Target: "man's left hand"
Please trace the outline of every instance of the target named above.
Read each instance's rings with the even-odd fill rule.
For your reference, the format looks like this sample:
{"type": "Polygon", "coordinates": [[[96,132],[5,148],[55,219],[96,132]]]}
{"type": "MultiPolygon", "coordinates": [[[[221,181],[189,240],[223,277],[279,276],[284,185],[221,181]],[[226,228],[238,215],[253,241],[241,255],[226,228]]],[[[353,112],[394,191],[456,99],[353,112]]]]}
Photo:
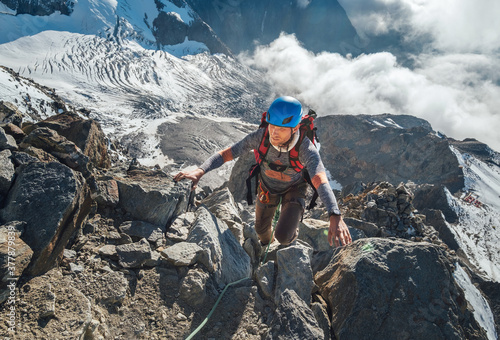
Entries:
{"type": "Polygon", "coordinates": [[[328,235],[328,239],[330,246],[333,246],[334,242],[336,247],[342,245],[346,245],[352,242],[352,239],[348,228],[341,216],[337,215],[331,215],[330,218],[329,230],[328,235]]]}

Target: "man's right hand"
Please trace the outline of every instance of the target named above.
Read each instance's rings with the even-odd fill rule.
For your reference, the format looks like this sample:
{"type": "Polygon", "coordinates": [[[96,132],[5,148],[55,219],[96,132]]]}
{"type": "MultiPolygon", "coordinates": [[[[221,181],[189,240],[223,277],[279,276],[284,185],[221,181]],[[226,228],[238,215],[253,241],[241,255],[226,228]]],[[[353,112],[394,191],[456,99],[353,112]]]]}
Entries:
{"type": "Polygon", "coordinates": [[[178,182],[179,181],[183,179],[188,179],[192,181],[192,185],[191,190],[195,190],[199,181],[204,174],[205,172],[201,168],[197,168],[197,169],[190,171],[182,171],[178,173],[178,174],[174,176],[174,181],[178,182]]]}

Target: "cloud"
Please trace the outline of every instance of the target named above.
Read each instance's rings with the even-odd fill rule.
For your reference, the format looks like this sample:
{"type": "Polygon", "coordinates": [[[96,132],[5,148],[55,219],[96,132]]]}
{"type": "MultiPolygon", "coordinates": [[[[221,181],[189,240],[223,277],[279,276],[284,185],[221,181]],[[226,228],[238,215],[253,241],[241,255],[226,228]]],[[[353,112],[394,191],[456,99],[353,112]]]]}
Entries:
{"type": "Polygon", "coordinates": [[[246,63],[264,71],[267,77],[280,93],[295,96],[305,104],[315,109],[320,115],[335,114],[378,114],[382,113],[409,114],[428,120],[435,130],[441,131],[450,137],[457,139],[472,137],[486,143],[495,150],[500,151],[500,113],[497,108],[500,107],[500,58],[492,56],[473,54],[450,54],[438,55],[424,54],[416,56],[415,69],[410,69],[399,65],[396,56],[387,52],[362,55],[356,58],[348,58],[336,53],[325,53],[315,54],[303,48],[294,36],[282,34],[279,39],[266,46],[259,46],[252,57],[244,59],[246,63]]]}
{"type": "Polygon", "coordinates": [[[445,0],[441,1],[431,0],[339,0],[359,34],[364,37],[372,37],[398,31],[408,45],[428,36],[433,38],[427,42],[430,48],[448,52],[461,53],[473,52],[478,53],[486,53],[497,52],[500,48],[500,40],[498,34],[500,30],[500,22],[497,18],[500,11],[500,2],[496,0],[471,1],[467,0],[445,0]]]}

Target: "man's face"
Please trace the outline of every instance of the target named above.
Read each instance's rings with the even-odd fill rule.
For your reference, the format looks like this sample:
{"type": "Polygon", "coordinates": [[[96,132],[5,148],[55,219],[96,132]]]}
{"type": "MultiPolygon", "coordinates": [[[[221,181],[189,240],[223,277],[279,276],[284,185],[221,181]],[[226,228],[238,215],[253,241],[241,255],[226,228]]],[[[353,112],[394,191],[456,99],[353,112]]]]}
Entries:
{"type": "Polygon", "coordinates": [[[269,130],[270,140],[273,145],[280,146],[284,145],[290,139],[292,134],[296,131],[297,131],[298,127],[294,128],[277,126],[275,125],[269,124],[269,130]]]}

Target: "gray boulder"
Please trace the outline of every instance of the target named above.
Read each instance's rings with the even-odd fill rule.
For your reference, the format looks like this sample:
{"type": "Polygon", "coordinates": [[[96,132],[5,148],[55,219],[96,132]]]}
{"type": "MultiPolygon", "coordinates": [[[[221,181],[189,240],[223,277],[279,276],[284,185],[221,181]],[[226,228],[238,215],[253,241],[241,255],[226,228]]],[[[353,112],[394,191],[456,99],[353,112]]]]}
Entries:
{"type": "Polygon", "coordinates": [[[277,271],[275,295],[275,302],[277,305],[281,302],[279,300],[283,292],[287,289],[294,290],[297,294],[307,305],[311,305],[311,294],[314,286],[313,275],[311,264],[312,249],[311,248],[298,243],[297,244],[278,250],[277,253],[277,271]]]}
{"type": "Polygon", "coordinates": [[[189,305],[194,306],[202,305],[206,297],[206,284],[209,278],[209,274],[197,268],[196,268],[188,271],[187,275],[181,280],[181,286],[179,292],[181,298],[186,301],[189,305]]]}
{"type": "Polygon", "coordinates": [[[187,239],[189,232],[189,228],[194,221],[195,220],[195,216],[194,212],[185,212],[177,217],[170,226],[166,233],[166,237],[171,240],[177,242],[184,241],[187,239]]]}
{"type": "Polygon", "coordinates": [[[350,227],[363,231],[368,237],[375,237],[380,236],[380,228],[374,223],[369,222],[353,218],[344,218],[344,222],[350,227]]]}
{"type": "Polygon", "coordinates": [[[274,297],[273,292],[274,294],[275,276],[275,261],[269,261],[262,265],[258,266],[255,272],[255,279],[261,290],[264,296],[269,299],[273,299],[274,297]]]}
{"type": "Polygon", "coordinates": [[[56,131],[46,127],[40,127],[32,131],[23,141],[20,145],[21,149],[27,149],[30,147],[34,147],[42,150],[57,158],[62,163],[73,169],[82,173],[86,176],[90,175],[89,158],[74,143],[63,136],[59,135],[56,131]]]}
{"type": "Polygon", "coordinates": [[[11,160],[12,155],[10,150],[2,150],[0,153],[0,201],[6,196],[12,184],[15,175],[15,171],[14,166],[11,160]]]}
{"type": "Polygon", "coordinates": [[[118,255],[120,265],[125,268],[140,268],[148,260],[152,259],[151,248],[149,242],[144,238],[139,241],[134,243],[128,244],[124,244],[116,246],[116,251],[118,255]]]}
{"type": "Polygon", "coordinates": [[[218,285],[225,285],[251,275],[251,269],[250,258],[236,239],[225,223],[216,217],[204,206],[200,206],[196,212],[196,218],[186,242],[196,243],[208,252],[209,256],[209,271],[213,272],[213,276],[218,285]]]}
{"type": "Polygon", "coordinates": [[[0,128],[0,150],[8,149],[9,150],[16,150],[18,147],[14,137],[5,133],[4,129],[0,128]]]}
{"type": "Polygon", "coordinates": [[[112,207],[112,208],[116,207],[119,202],[119,193],[117,181],[113,179],[98,179],[97,182],[95,193],[93,193],[93,197],[97,203],[101,207],[112,207]]]}
{"type": "Polygon", "coordinates": [[[232,195],[228,188],[223,188],[213,193],[209,196],[200,202],[203,204],[215,215],[226,223],[235,236],[237,240],[241,243],[243,242],[243,231],[242,220],[240,216],[232,195]]]}
{"type": "Polygon", "coordinates": [[[101,128],[99,123],[91,119],[85,119],[75,113],[65,112],[65,113],[52,116],[34,125],[38,127],[48,127],[75,144],[83,153],[95,167],[104,168],[109,168],[111,164],[107,149],[108,147],[106,138],[101,128]]]}
{"type": "Polygon", "coordinates": [[[125,178],[117,178],[118,187],[120,200],[118,206],[131,216],[132,219],[144,221],[160,226],[167,226],[175,217],[186,211],[190,189],[190,185],[186,181],[182,182],[176,183],[168,176],[161,172],[147,172],[135,171],[125,178]]]}
{"type": "Polygon", "coordinates": [[[147,222],[139,221],[126,221],[119,226],[120,231],[130,236],[134,239],[139,239],[146,238],[150,243],[158,245],[158,246],[162,244],[164,239],[165,227],[161,227],[147,222]]]}
{"type": "Polygon", "coordinates": [[[280,301],[270,326],[270,330],[266,339],[270,340],[273,339],[281,340],[296,339],[308,339],[315,340],[324,339],[324,334],[317,321],[312,311],[309,307],[297,294],[294,290],[286,289],[280,296],[279,301],[280,301]]]}
{"type": "MultiPolygon", "coordinates": [[[[208,256],[205,250],[196,244],[187,242],[179,242],[163,250],[161,253],[168,261],[177,266],[188,266],[193,264],[203,257],[208,260],[208,256]]],[[[206,265],[206,261],[204,261],[206,265]]]]}
{"type": "Polygon", "coordinates": [[[81,226],[90,209],[91,204],[90,191],[84,180],[82,175],[59,163],[53,162],[49,163],[31,163],[21,169],[6,200],[5,207],[0,213],[1,221],[26,221],[26,229],[22,236],[23,240],[29,245],[34,252],[32,262],[28,271],[33,275],[38,275],[48,270],[57,264],[69,239],[81,226]]]}
{"type": "Polygon", "coordinates": [[[328,303],[332,313],[332,328],[337,339],[407,339],[411,338],[426,339],[487,339],[486,333],[476,322],[462,290],[453,279],[453,266],[442,249],[429,243],[417,243],[401,240],[371,238],[357,241],[345,247],[334,256],[329,265],[315,276],[321,294],[328,303]]]}
{"type": "Polygon", "coordinates": [[[21,111],[13,104],[9,102],[1,101],[0,102],[0,122],[4,123],[8,123],[10,122],[18,126],[20,126],[22,122],[23,115],[21,111]]]}

